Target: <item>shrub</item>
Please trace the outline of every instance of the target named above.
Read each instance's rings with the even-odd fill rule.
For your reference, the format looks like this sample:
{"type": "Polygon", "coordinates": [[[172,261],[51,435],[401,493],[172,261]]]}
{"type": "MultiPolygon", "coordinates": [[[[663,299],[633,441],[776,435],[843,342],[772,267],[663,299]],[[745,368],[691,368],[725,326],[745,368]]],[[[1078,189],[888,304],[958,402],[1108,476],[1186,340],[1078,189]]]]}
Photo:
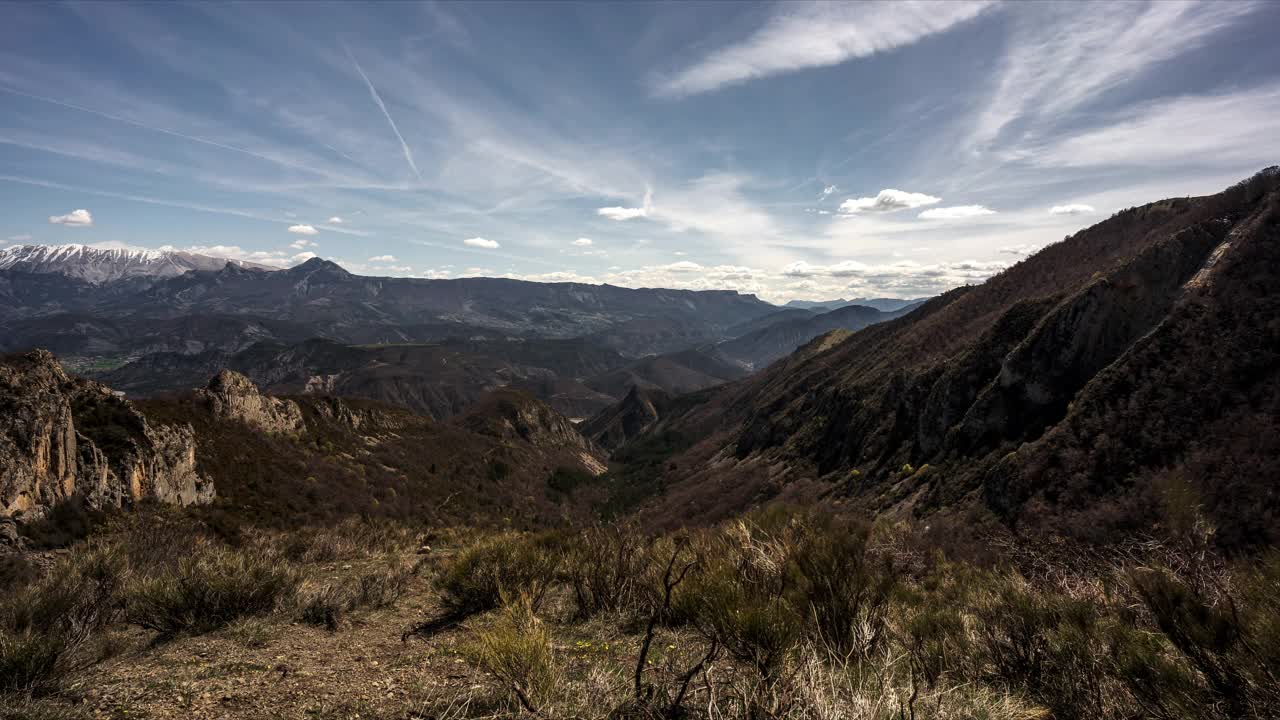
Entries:
{"type": "Polygon", "coordinates": [[[813,639],[838,657],[866,659],[879,649],[887,633],[890,598],[899,577],[890,559],[873,555],[866,550],[871,528],[865,523],[827,520],[807,526],[792,556],[796,578],[793,603],[808,617],[813,639]]]}
{"type": "Polygon", "coordinates": [[[47,700],[35,700],[25,697],[0,697],[0,716],[6,720],[86,720],[91,717],[85,708],[78,707],[70,707],[62,703],[54,703],[47,700]]]}
{"type": "Polygon", "coordinates": [[[539,713],[553,693],[558,675],[549,632],[535,614],[533,598],[526,594],[521,594],[512,601],[505,604],[492,624],[478,631],[473,640],[464,646],[464,653],[481,668],[490,673],[511,692],[528,712],[539,713]]]}
{"type": "Polygon", "coordinates": [[[1216,587],[1203,588],[1166,569],[1141,569],[1130,574],[1133,586],[1161,633],[1186,662],[1202,676],[1213,705],[1220,706],[1228,717],[1248,717],[1272,710],[1280,699],[1280,651],[1276,648],[1280,639],[1280,561],[1274,556],[1241,573],[1240,589],[1233,591],[1224,582],[1216,587]]]}
{"type": "Polygon", "coordinates": [[[282,555],[293,562],[314,563],[327,563],[350,558],[374,555],[380,553],[400,552],[408,548],[413,540],[412,535],[406,527],[389,521],[359,518],[349,518],[333,526],[322,528],[309,528],[290,532],[282,536],[268,536],[273,539],[278,538],[278,546],[282,555]]]}
{"type": "Polygon", "coordinates": [[[198,543],[172,568],[166,568],[137,581],[127,594],[126,616],[129,621],[168,636],[184,632],[199,633],[217,629],[243,617],[269,614],[296,593],[301,578],[286,562],[269,554],[248,549],[239,550],[216,546],[210,543],[198,543]]]}
{"type": "Polygon", "coordinates": [[[721,646],[734,658],[752,667],[766,686],[773,681],[802,636],[802,618],[786,598],[789,559],[792,540],[786,533],[767,534],[758,527],[740,521],[723,532],[705,538],[699,550],[701,566],[677,596],[675,612],[690,618],[693,624],[708,640],[721,646]]]}
{"type": "Polygon", "coordinates": [[[340,587],[330,584],[326,584],[319,589],[305,596],[301,608],[300,619],[307,624],[325,628],[331,632],[337,632],[352,600],[340,587]]]}
{"type": "Polygon", "coordinates": [[[405,592],[413,575],[413,569],[400,561],[390,560],[363,573],[358,578],[352,600],[352,609],[359,607],[374,609],[381,609],[394,605],[405,592]]]}
{"type": "Polygon", "coordinates": [[[92,636],[112,620],[118,609],[120,587],[125,577],[125,565],[119,553],[104,547],[93,547],[73,556],[55,567],[47,577],[15,593],[0,604],[0,692],[23,692],[42,693],[56,689],[68,674],[97,660],[89,647],[92,636]]]}
{"type": "Polygon", "coordinates": [[[554,582],[560,554],[554,546],[556,538],[550,535],[524,536],[512,533],[506,533],[484,539],[460,551],[448,565],[436,582],[447,617],[461,618],[495,609],[501,604],[504,595],[526,596],[535,609],[539,606],[546,592],[554,582]]]}
{"type": "Polygon", "coordinates": [[[122,515],[116,519],[106,533],[108,540],[119,548],[129,566],[148,573],[153,573],[176,566],[181,559],[188,557],[191,548],[203,543],[217,542],[208,528],[176,510],[168,507],[148,507],[145,511],[122,515]]]}
{"type": "Polygon", "coordinates": [[[1027,689],[1032,696],[1049,707],[1056,717],[1070,718],[1105,714],[1107,674],[1106,658],[1111,655],[1109,637],[1100,608],[1091,601],[1034,588],[1020,576],[1012,574],[991,574],[989,582],[992,588],[979,604],[977,611],[979,644],[991,664],[998,679],[1027,689]]]}
{"type": "Polygon", "coordinates": [[[575,538],[568,552],[565,573],[573,590],[578,619],[585,619],[603,612],[616,612],[636,607],[639,601],[641,580],[648,563],[643,538],[634,528],[627,524],[586,529],[575,538]]]}

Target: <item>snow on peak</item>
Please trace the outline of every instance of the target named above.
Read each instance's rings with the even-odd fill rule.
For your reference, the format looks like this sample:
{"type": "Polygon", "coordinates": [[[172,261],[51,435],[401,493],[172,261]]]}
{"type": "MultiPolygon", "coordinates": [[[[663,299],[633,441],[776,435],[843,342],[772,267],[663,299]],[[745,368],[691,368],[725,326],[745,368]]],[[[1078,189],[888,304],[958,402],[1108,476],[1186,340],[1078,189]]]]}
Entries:
{"type": "Polygon", "coordinates": [[[230,261],[242,266],[247,263],[229,259],[179,251],[169,248],[158,250],[120,246],[95,246],[80,244],[57,245],[21,245],[0,249],[0,270],[15,270],[34,273],[55,273],[94,283],[108,282],[130,277],[172,277],[193,270],[213,271],[221,269],[230,261]]]}

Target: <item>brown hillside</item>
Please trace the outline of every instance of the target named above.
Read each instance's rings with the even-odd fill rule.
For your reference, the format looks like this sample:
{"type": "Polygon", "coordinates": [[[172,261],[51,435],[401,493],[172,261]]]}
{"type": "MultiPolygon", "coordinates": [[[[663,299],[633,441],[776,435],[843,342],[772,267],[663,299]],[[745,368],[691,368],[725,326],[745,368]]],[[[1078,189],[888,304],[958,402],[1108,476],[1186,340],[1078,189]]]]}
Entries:
{"type": "Polygon", "coordinates": [[[1151,497],[1168,497],[1171,483],[1235,526],[1228,541],[1274,540],[1276,496],[1265,458],[1274,457],[1273,433],[1280,330],[1276,323],[1277,231],[1280,173],[1272,168],[1215,196],[1166,200],[1126,211],[1047,248],[980,286],[960,288],[934,299],[906,317],[864,329],[822,353],[808,349],[754,377],[725,387],[691,410],[656,425],[652,431],[685,438],[688,449],[673,455],[647,482],[668,489],[654,504],[655,517],[710,519],[778,495],[798,493],[845,499],[880,510],[921,514],[978,510],[1012,524],[1105,537],[1111,528],[1151,525],[1151,497]]]}

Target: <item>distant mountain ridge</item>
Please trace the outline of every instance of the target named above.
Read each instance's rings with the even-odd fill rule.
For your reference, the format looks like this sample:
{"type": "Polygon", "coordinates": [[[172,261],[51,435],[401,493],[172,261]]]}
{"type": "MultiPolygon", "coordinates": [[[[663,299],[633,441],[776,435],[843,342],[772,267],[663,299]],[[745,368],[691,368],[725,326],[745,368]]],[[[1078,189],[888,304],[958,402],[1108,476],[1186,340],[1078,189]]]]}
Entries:
{"type": "Polygon", "coordinates": [[[791,300],[781,307],[787,308],[804,309],[819,312],[825,312],[851,305],[858,305],[874,308],[883,312],[893,312],[912,305],[917,305],[929,299],[928,297],[907,299],[891,298],[866,298],[859,297],[850,299],[843,298],[825,301],[791,300]]]}
{"type": "Polygon", "coordinates": [[[134,277],[164,278],[177,276],[193,270],[206,271],[220,270],[229,263],[239,267],[264,271],[277,270],[270,266],[234,259],[176,250],[151,250],[95,247],[81,244],[47,245],[26,244],[0,249],[0,270],[15,270],[38,274],[59,274],[96,285],[134,277]]]}
{"type": "MultiPolygon", "coordinates": [[[[498,278],[426,279],[358,276],[329,261],[316,258],[291,268],[267,273],[229,263],[216,270],[192,270],[179,275],[143,277],[135,275],[98,283],[73,276],[34,272],[30,264],[0,270],[0,349],[23,349],[34,345],[28,333],[39,336],[60,325],[74,325],[75,335],[97,336],[97,325],[113,324],[124,331],[111,343],[124,352],[135,334],[156,322],[188,317],[220,316],[263,327],[284,322],[310,336],[359,344],[420,342],[482,334],[560,339],[617,331],[613,340],[606,343],[634,357],[685,349],[693,343],[727,339],[726,329],[777,309],[753,296],[735,292],[629,288],[573,283],[540,283],[498,278]]],[[[61,354],[81,354],[82,349],[65,345],[61,354]]]]}
{"type": "Polygon", "coordinates": [[[716,353],[748,370],[759,370],[788,355],[815,337],[834,330],[844,330],[855,331],[899,316],[915,308],[915,304],[907,304],[893,311],[883,311],[863,305],[847,305],[828,312],[779,321],[739,337],[717,344],[716,353]]]}

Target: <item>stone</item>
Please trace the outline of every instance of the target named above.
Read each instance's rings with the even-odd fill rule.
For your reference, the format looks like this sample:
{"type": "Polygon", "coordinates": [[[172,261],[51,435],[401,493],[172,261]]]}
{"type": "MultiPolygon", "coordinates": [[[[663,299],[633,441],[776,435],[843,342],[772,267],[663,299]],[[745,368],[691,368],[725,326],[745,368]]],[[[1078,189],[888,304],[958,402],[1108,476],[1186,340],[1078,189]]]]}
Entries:
{"type": "Polygon", "coordinates": [[[54,505],[77,496],[91,507],[129,507],[145,499],[182,505],[209,503],[214,497],[213,483],[200,475],[196,468],[194,434],[190,426],[154,426],[128,402],[97,382],[68,376],[50,352],[39,350],[0,358],[0,515],[23,521],[43,516],[54,505]]]}
{"type": "Polygon", "coordinates": [[[196,400],[207,407],[216,417],[242,422],[268,433],[291,435],[304,431],[304,423],[301,410],[296,402],[263,395],[248,377],[230,370],[223,370],[212,378],[205,389],[197,391],[196,400]]]}

